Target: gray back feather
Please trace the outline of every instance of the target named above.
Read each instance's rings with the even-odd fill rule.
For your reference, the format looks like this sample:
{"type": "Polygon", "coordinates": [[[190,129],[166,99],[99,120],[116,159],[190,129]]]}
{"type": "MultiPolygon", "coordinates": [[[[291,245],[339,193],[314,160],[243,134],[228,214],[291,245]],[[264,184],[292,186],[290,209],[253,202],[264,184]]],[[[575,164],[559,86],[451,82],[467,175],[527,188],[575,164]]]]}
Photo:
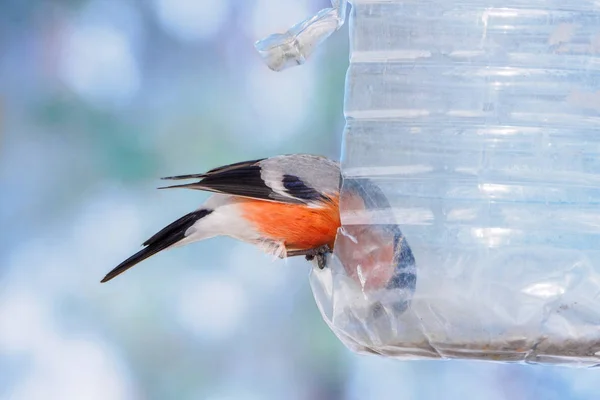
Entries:
{"type": "Polygon", "coordinates": [[[285,175],[289,175],[297,177],[307,186],[324,195],[335,195],[339,194],[341,174],[339,163],[321,156],[305,154],[294,154],[278,156],[266,159],[260,162],[261,170],[261,177],[272,190],[284,196],[291,197],[284,188],[282,180],[285,175]]]}

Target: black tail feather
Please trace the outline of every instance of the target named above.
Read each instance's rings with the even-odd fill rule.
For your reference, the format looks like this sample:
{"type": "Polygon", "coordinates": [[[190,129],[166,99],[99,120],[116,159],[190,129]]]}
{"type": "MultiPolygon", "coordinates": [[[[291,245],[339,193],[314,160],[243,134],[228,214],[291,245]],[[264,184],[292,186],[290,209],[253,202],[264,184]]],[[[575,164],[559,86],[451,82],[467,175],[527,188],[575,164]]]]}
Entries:
{"type": "Polygon", "coordinates": [[[175,244],[186,237],[186,231],[198,220],[210,214],[213,210],[200,209],[182,217],[170,224],[154,235],[142,245],[146,247],[124,261],[112,270],[102,279],[101,283],[104,283],[112,279],[139,263],[165,249],[175,244]]]}

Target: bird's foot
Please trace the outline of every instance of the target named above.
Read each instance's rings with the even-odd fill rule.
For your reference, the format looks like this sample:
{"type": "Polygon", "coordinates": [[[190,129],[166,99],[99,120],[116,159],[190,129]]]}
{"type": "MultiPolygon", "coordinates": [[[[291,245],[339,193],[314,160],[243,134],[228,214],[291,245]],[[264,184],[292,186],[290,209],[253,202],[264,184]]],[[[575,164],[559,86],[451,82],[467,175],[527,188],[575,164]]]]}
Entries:
{"type": "Polygon", "coordinates": [[[295,250],[287,252],[287,257],[298,256],[304,255],[307,261],[311,261],[316,258],[319,269],[324,269],[326,265],[326,257],[327,253],[331,253],[332,249],[326,244],[316,248],[305,250],[295,250]]]}
{"type": "Polygon", "coordinates": [[[325,245],[309,250],[305,257],[307,261],[311,261],[317,258],[317,264],[319,269],[324,269],[326,265],[326,254],[332,252],[331,248],[326,244],[325,245]]]}

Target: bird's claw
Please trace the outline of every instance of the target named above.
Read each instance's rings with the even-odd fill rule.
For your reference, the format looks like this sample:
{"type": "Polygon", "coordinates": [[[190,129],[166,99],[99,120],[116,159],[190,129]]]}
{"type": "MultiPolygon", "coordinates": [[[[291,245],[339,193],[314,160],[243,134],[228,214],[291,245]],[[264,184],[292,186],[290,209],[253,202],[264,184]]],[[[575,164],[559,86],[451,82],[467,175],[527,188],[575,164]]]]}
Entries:
{"type": "Polygon", "coordinates": [[[305,257],[307,261],[313,261],[316,257],[317,261],[318,269],[324,269],[326,265],[326,254],[332,252],[331,248],[326,244],[314,249],[309,250],[305,257]]]}

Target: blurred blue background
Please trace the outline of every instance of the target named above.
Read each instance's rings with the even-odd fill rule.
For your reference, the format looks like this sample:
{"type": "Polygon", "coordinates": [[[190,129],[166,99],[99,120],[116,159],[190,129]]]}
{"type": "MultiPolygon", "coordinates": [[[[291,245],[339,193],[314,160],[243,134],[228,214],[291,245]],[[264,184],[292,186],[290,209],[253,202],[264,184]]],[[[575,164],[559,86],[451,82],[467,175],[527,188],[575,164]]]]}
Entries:
{"type": "Polygon", "coordinates": [[[355,355],[342,346],[322,321],[311,294],[307,277],[310,265],[300,260],[274,261],[253,247],[223,237],[158,255],[106,285],[98,283],[105,273],[139,248],[142,242],[166,224],[198,206],[208,196],[200,192],[156,191],[161,176],[198,172],[227,163],[282,153],[309,152],[339,158],[343,122],[342,105],[347,56],[347,26],[332,37],[305,66],[275,73],[267,69],[253,48],[253,42],[271,33],[281,31],[329,4],[327,0],[62,0],[7,0],[0,2],[0,235],[0,399],[397,399],[596,399],[600,390],[599,371],[468,362],[402,362],[355,355]]]}

